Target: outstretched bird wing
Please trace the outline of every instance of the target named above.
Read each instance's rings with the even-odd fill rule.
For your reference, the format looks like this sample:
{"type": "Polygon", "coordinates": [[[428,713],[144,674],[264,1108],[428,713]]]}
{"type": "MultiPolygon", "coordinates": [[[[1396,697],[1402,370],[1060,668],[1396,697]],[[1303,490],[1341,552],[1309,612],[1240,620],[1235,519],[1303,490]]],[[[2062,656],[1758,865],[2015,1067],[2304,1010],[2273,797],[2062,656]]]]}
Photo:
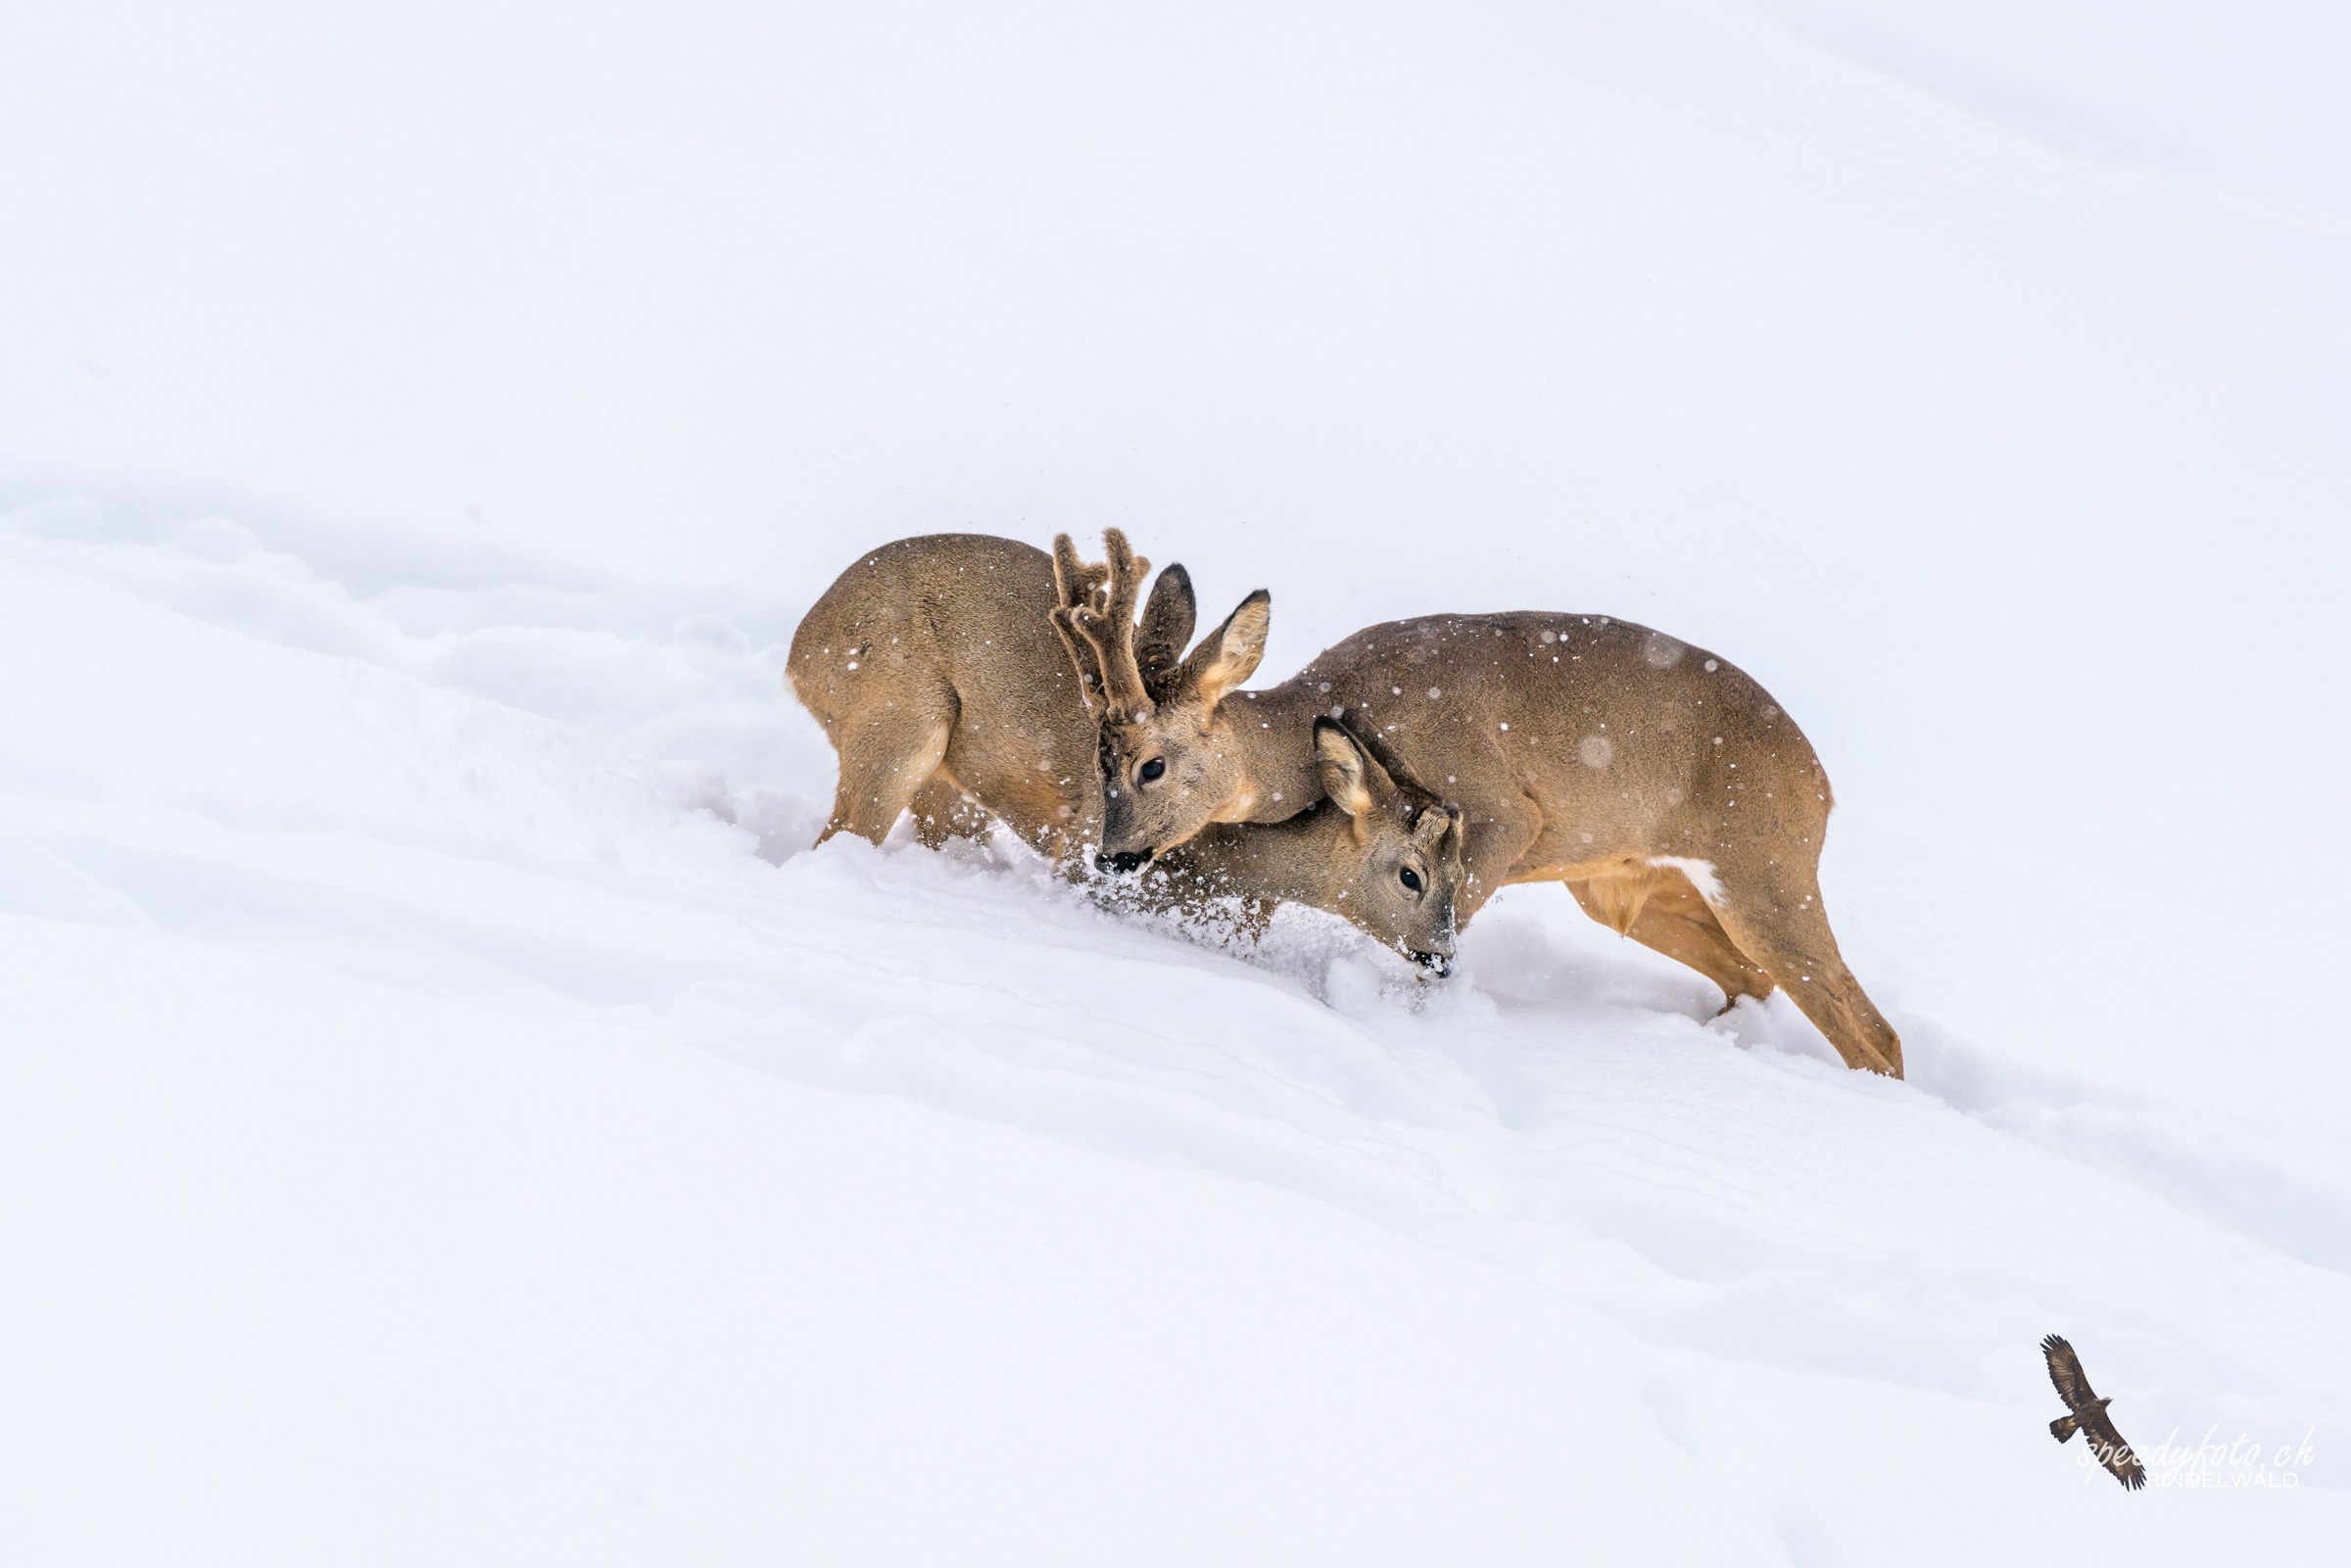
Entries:
{"type": "Polygon", "coordinates": [[[2089,1411],[2083,1419],[2083,1431],[2100,1461],[2127,1489],[2135,1490],[2144,1487],[2146,1476],[2143,1465],[2113,1425],[2104,1409],[2089,1411]]]}
{"type": "Polygon", "coordinates": [[[2064,1338],[2051,1334],[2040,1343],[2052,1382],[2070,1409],[2076,1410],[2095,1400],[2096,1396],[2087,1381],[2076,1353],[2064,1338]]]}

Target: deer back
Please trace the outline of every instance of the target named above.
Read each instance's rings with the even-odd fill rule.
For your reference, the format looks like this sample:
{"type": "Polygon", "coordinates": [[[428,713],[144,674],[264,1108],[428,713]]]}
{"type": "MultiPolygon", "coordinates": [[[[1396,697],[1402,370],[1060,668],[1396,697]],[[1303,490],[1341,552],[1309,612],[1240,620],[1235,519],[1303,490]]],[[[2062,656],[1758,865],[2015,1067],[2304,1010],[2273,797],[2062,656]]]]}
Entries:
{"type": "Polygon", "coordinates": [[[1279,820],[1320,797],[1317,779],[1297,763],[1298,741],[1319,716],[1339,718],[1382,758],[1468,813],[1472,889],[1463,918],[1505,881],[1562,879],[1663,858],[1710,859],[1724,836],[1777,839],[1815,859],[1832,793],[1809,742],[1761,687],[1719,656],[1647,628],[1598,615],[1518,612],[1422,617],[1367,628],[1323,652],[1294,678],[1270,689],[1161,702],[1143,717],[1104,725],[1100,759],[1108,790],[1106,848],[1134,853],[1183,841],[1213,823],[1279,820]]]}
{"type": "Polygon", "coordinates": [[[1523,825],[1509,866],[1486,868],[1503,881],[1565,879],[1615,866],[1663,859],[1713,862],[1729,841],[1785,840],[1788,859],[1813,864],[1833,800],[1825,774],[1807,738],[1761,686],[1720,656],[1642,626],[1603,616],[1515,612],[1416,618],[1367,629],[1319,655],[1291,685],[1345,718],[1369,742],[1423,775],[1477,816],[1523,825]]]}

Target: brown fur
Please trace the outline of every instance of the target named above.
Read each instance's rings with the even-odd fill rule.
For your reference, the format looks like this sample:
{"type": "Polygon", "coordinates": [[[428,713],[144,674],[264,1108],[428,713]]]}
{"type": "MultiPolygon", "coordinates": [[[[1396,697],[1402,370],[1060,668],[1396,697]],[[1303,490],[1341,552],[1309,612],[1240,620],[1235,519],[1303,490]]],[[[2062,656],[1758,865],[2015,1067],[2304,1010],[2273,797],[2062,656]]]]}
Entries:
{"type": "Polygon", "coordinates": [[[1504,884],[1563,880],[1593,918],[1709,975],[1731,1002],[1783,986],[1851,1067],[1901,1075],[1901,1043],[1844,964],[1823,909],[1815,874],[1833,795],[1806,737],[1761,687],[1720,657],[1642,627],[1601,616],[1526,612],[1424,617],[1368,628],[1332,647],[1292,680],[1257,692],[1228,689],[1253,672],[1265,639],[1262,592],[1197,648],[1185,666],[1218,671],[1218,684],[1175,689],[1102,719],[1106,850],[1124,854],[1181,843],[1210,823],[1275,821],[1320,795],[1296,741],[1319,715],[1337,715],[1376,752],[1463,807],[1469,821],[1462,924],[1504,884]],[[1676,861],[1712,869],[1704,889],[1676,861]],[[1156,758],[1165,774],[1149,783],[1138,772],[1156,758]]]}
{"type": "Polygon", "coordinates": [[[824,727],[842,762],[834,810],[820,841],[845,830],[879,843],[920,793],[933,820],[973,822],[955,802],[974,799],[1049,858],[1066,862],[1097,829],[1100,784],[1077,678],[1044,613],[1054,594],[1050,558],[1032,546],[984,535],[941,535],[899,541],[873,550],[842,574],[800,623],[788,659],[788,678],[795,694],[824,727]]]}
{"type": "MultiPolygon", "coordinates": [[[[1085,845],[1098,841],[1103,791],[1088,689],[1098,703],[1101,666],[1054,630],[1057,590],[1053,559],[1027,545],[982,535],[941,535],[903,540],[869,552],[840,576],[800,623],[786,668],[791,688],[824,728],[841,759],[834,811],[818,842],[845,831],[879,843],[909,809],[923,843],[984,833],[990,814],[1072,874],[1082,873],[1085,845]]],[[[1274,825],[1226,828],[1167,861],[1149,891],[1157,902],[1229,896],[1264,908],[1292,899],[1340,913],[1383,942],[1434,964],[1451,957],[1463,834],[1458,816],[1390,773],[1338,726],[1310,719],[1295,735],[1302,768],[1316,781],[1309,806],[1333,788],[1349,802],[1274,825]]],[[[1139,629],[1147,651],[1189,637],[1190,590],[1179,566],[1163,573],[1138,630],[1131,617],[1145,562],[1129,554],[1120,539],[1111,568],[1090,568],[1064,586],[1086,596],[1089,614],[1118,617],[1130,657],[1119,676],[1141,689],[1130,647],[1139,629]]]]}

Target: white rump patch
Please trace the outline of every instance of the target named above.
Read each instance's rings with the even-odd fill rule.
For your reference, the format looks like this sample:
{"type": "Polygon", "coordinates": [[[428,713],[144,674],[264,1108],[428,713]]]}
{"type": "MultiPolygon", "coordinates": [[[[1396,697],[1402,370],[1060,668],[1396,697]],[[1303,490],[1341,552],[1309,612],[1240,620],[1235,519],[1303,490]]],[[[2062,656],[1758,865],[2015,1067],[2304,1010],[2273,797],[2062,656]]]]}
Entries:
{"type": "Polygon", "coordinates": [[[1652,856],[1647,863],[1650,867],[1675,870],[1682,873],[1710,907],[1719,908],[1723,901],[1719,882],[1712,862],[1703,859],[1673,856],[1652,856]]]}

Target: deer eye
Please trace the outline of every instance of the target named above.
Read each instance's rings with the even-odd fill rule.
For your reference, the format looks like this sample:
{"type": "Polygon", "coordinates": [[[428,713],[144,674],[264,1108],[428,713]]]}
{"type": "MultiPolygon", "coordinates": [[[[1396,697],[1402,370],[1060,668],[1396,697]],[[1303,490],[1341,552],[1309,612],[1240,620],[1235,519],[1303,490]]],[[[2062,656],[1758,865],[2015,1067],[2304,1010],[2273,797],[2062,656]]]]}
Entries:
{"type": "Polygon", "coordinates": [[[1165,758],[1155,757],[1142,764],[1137,773],[1138,780],[1145,783],[1154,782],[1163,777],[1166,771],[1165,758]]]}
{"type": "Polygon", "coordinates": [[[1413,868],[1405,867],[1399,873],[1401,881],[1406,888],[1415,893],[1421,892],[1423,884],[1421,878],[1413,868]]]}

